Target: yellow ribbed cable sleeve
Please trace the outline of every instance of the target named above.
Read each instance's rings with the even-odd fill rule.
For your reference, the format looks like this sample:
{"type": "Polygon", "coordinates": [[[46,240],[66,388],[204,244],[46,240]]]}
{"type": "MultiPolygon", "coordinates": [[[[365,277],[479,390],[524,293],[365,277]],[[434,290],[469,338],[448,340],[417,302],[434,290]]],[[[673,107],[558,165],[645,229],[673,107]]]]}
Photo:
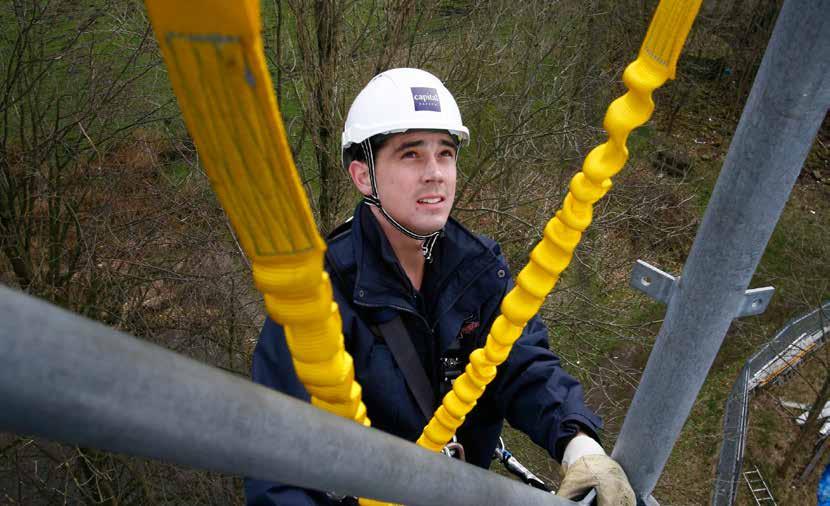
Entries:
{"type": "Polygon", "coordinates": [[[168,70],[170,79],[189,131],[194,140],[209,179],[236,232],[245,254],[251,259],[256,286],[263,293],[268,314],[284,327],[287,341],[298,377],[312,396],[311,404],[369,426],[359,384],[355,381],[352,358],[345,350],[338,306],[333,302],[331,282],[322,267],[326,245],[319,234],[295,167],[265,62],[258,0],[146,0],[147,9],[168,70]]]}
{"type": "Polygon", "coordinates": [[[417,442],[420,446],[439,452],[450,440],[496,375],[498,365],[505,361],[528,321],[535,315],[569,263],[584,231],[591,223],[594,204],[608,192],[612,185],[611,178],[621,170],[629,156],[625,141],[633,129],[645,123],[653,112],[652,92],[675,74],[677,60],[700,5],[701,1],[663,0],[658,6],[637,59],[626,68],[622,78],[629,91],[610,104],[603,123],[609,137],[607,142],[593,149],[584,160],[582,170],[573,177],[562,207],[546,225],[543,238],[531,252],[529,262],[518,274],[514,288],[503,298],[500,314],[493,323],[483,348],[473,351],[464,373],[455,380],[452,390],[447,394],[417,442]]]}

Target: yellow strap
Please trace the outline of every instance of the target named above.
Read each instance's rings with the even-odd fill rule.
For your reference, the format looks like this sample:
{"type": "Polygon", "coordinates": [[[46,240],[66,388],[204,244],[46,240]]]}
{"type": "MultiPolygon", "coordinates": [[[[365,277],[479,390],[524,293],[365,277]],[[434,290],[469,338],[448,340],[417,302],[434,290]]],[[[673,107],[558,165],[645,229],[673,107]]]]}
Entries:
{"type": "Polygon", "coordinates": [[[515,286],[502,301],[500,314],[492,325],[484,347],[473,351],[468,365],[425,428],[417,443],[423,447],[439,452],[450,440],[483,393],[486,387],[496,376],[497,366],[504,361],[529,320],[535,315],[569,263],[574,250],[592,219],[593,205],[609,191],[612,185],[611,178],[621,170],[629,156],[625,141],[633,129],[645,123],[651,116],[654,106],[651,96],[653,91],[674,75],[677,60],[700,5],[700,0],[663,0],[659,4],[637,59],[626,68],[622,79],[629,91],[610,105],[605,116],[604,126],[609,135],[608,141],[592,150],[585,159],[582,170],[573,177],[562,207],[546,225],[542,241],[531,251],[529,263],[519,272],[515,286]]]}
{"type": "Polygon", "coordinates": [[[295,167],[265,62],[258,0],[146,0],[148,12],[188,129],[195,142],[209,179],[231,221],[246,255],[251,259],[256,286],[263,293],[268,314],[284,327],[288,345],[297,374],[312,397],[312,404],[367,426],[370,422],[361,399],[361,387],[355,380],[352,358],[344,349],[339,311],[332,298],[332,287],[323,267],[325,244],[318,231],[295,167]]]}

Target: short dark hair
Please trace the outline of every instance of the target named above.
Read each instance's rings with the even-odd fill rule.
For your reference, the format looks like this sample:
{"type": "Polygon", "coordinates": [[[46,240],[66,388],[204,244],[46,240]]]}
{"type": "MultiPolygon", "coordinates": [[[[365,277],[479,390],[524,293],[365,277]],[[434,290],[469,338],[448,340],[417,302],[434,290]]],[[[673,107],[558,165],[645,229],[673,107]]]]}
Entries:
{"type": "MultiPolygon", "coordinates": [[[[358,144],[353,144],[346,150],[350,161],[359,161],[365,163],[367,162],[367,157],[362,143],[356,143],[358,144]]],[[[369,140],[373,154],[377,153],[380,148],[394,135],[394,133],[388,134],[379,134],[372,136],[369,140]]]]}

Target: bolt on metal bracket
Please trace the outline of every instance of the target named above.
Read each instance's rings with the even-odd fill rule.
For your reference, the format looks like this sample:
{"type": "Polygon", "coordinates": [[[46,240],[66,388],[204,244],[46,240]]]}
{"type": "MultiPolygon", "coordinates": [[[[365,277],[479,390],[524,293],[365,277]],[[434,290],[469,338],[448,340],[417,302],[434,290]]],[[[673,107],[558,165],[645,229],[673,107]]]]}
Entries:
{"type": "Polygon", "coordinates": [[[630,282],[630,286],[644,293],[651,298],[663,303],[667,305],[674,292],[679,279],[641,260],[637,260],[632,271],[630,282]]]}
{"type": "MultiPolygon", "coordinates": [[[[630,286],[642,292],[654,300],[667,304],[679,285],[680,279],[653,266],[642,260],[637,260],[631,273],[630,286]]],[[[736,318],[761,314],[766,310],[774,292],[774,287],[769,286],[747,290],[735,317],[736,318]]]]}

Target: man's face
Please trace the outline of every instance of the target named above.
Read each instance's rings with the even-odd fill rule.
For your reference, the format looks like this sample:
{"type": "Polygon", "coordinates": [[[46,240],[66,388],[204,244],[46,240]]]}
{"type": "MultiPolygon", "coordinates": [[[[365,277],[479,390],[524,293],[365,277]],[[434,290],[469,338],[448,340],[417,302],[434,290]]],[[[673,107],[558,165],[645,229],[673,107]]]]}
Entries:
{"type": "Polygon", "coordinates": [[[421,131],[414,131],[391,136],[375,154],[376,182],[379,197],[383,206],[394,219],[410,230],[425,235],[441,229],[447,221],[453,204],[456,185],[456,144],[448,133],[421,131]]]}

